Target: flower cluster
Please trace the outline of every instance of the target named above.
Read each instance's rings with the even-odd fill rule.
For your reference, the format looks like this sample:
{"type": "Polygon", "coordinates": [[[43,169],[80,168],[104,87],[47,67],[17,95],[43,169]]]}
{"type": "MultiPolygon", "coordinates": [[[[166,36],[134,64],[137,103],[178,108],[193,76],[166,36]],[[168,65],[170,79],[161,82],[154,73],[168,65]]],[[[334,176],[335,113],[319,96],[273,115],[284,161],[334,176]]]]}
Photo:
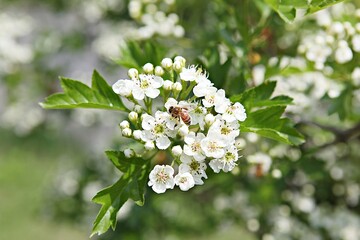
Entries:
{"type": "MultiPolygon", "coordinates": [[[[128,71],[129,79],[120,79],[112,86],[115,93],[128,100],[129,104],[129,118],[130,122],[126,120],[120,123],[123,136],[135,139],[143,145],[145,153],[153,151],[163,150],[172,155],[171,165],[156,165],[150,174],[148,184],[156,193],[162,193],[178,184],[181,190],[186,191],[195,186],[204,184],[203,179],[207,177],[206,170],[209,165],[215,173],[222,171],[228,172],[234,169],[239,158],[238,149],[234,141],[239,135],[240,122],[246,119],[245,109],[239,102],[233,103],[227,98],[224,89],[217,89],[209,79],[207,74],[200,68],[195,66],[185,67],[186,60],[182,56],[178,56],[173,59],[166,58],[161,61],[161,66],[154,66],[150,63],[143,65],[143,74],[133,68],[128,71]]],[[[127,157],[133,157],[136,153],[129,149],[124,152],[127,157]]]]}
{"type": "Polygon", "coordinates": [[[353,59],[355,54],[360,52],[360,24],[358,21],[360,17],[360,9],[355,10],[354,4],[340,4],[332,9],[333,12],[327,9],[321,11],[315,15],[317,23],[321,28],[313,34],[305,33],[306,37],[303,38],[298,48],[298,52],[304,54],[308,60],[314,62],[317,69],[324,69],[326,62],[332,59],[334,59],[337,63],[342,64],[349,62],[353,59]]]}

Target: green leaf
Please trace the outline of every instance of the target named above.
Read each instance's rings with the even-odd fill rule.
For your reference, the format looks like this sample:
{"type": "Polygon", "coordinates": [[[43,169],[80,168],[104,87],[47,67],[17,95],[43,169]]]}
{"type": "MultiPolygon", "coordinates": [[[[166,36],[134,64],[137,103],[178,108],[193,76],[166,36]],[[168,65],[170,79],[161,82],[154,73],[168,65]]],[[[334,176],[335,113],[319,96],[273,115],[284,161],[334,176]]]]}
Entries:
{"type": "Polygon", "coordinates": [[[329,107],[328,112],[330,115],[336,113],[337,113],[340,119],[340,120],[344,121],[346,119],[350,119],[354,116],[352,111],[353,107],[353,89],[351,85],[348,85],[341,93],[337,98],[333,99],[331,99],[331,102],[329,107]]]}
{"type": "Polygon", "coordinates": [[[302,135],[293,127],[289,119],[281,117],[285,109],[285,106],[274,106],[248,113],[247,119],[242,123],[240,128],[242,132],[251,132],[256,133],[262,136],[276,140],[282,142],[293,145],[298,145],[303,143],[304,139],[302,135]]]}
{"type": "Polygon", "coordinates": [[[279,97],[273,98],[275,99],[270,100],[270,98],[276,86],[277,81],[265,81],[265,82],[258,86],[251,88],[247,90],[243,93],[238,95],[234,95],[229,99],[233,102],[239,102],[243,104],[247,112],[251,111],[253,107],[269,106],[274,105],[280,105],[282,104],[278,104],[282,101],[286,106],[286,102],[292,103],[290,102],[291,98],[283,96],[279,98],[279,97]],[[273,103],[270,101],[274,101],[273,103]]]}
{"type": "Polygon", "coordinates": [[[116,216],[118,212],[123,205],[129,198],[135,201],[137,204],[142,206],[144,203],[144,195],[146,183],[150,170],[150,161],[135,157],[133,158],[126,158],[123,152],[117,151],[107,151],[106,155],[112,162],[123,174],[116,183],[98,192],[92,200],[96,203],[101,204],[102,206],[94,222],[91,237],[95,234],[104,234],[111,226],[114,230],[116,226],[116,216]]]}
{"type": "Polygon", "coordinates": [[[115,61],[120,65],[127,68],[134,68],[141,69],[143,65],[149,62],[155,64],[159,64],[164,56],[166,55],[166,51],[164,47],[160,46],[162,45],[154,41],[148,40],[144,42],[134,41],[130,41],[126,43],[126,45],[121,48],[120,51],[121,58],[115,61]]]}
{"type": "Polygon", "coordinates": [[[92,78],[92,86],[91,88],[79,81],[61,77],[60,79],[61,83],[64,93],[56,93],[46,98],[44,102],[39,104],[44,108],[47,109],[63,109],[84,108],[88,108],[105,109],[126,111],[126,109],[122,102],[120,98],[100,75],[97,71],[94,71],[92,78]]]}
{"type": "Polygon", "coordinates": [[[280,17],[286,22],[289,23],[293,22],[296,16],[296,10],[299,9],[305,9],[307,14],[313,13],[320,10],[341,2],[345,0],[314,0],[310,1],[306,0],[265,0],[266,3],[273,8],[273,10],[277,12],[280,17]]]}
{"type": "Polygon", "coordinates": [[[308,14],[313,13],[315,12],[331,6],[338,3],[345,1],[343,0],[312,0],[311,3],[311,4],[307,11],[308,14]]]}

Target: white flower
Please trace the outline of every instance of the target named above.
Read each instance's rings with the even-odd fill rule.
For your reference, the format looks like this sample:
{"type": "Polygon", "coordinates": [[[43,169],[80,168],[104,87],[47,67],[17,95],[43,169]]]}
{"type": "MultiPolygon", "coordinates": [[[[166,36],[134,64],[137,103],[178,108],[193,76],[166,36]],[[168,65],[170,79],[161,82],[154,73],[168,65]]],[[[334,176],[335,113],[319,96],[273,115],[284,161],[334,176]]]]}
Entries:
{"type": "Polygon", "coordinates": [[[360,52],[360,34],[357,34],[352,37],[352,42],[353,50],[356,52],[360,52]]]}
{"type": "Polygon", "coordinates": [[[140,130],[135,130],[134,129],[133,134],[134,139],[139,140],[141,139],[142,135],[142,131],[140,130]]]}
{"type": "Polygon", "coordinates": [[[222,117],[225,121],[230,122],[232,122],[237,120],[240,121],[244,121],[246,118],[245,107],[244,109],[243,105],[238,102],[235,103],[235,104],[228,106],[228,107],[224,113],[223,112],[222,117]]]}
{"type": "Polygon", "coordinates": [[[360,86],[360,67],[356,67],[353,71],[351,75],[352,80],[355,86],[360,86]]]}
{"type": "MultiPolygon", "coordinates": [[[[165,104],[166,105],[164,105],[168,112],[169,112],[170,107],[180,107],[188,109],[190,105],[189,103],[185,101],[181,101],[179,102],[173,98],[169,98],[165,104]]],[[[169,128],[172,130],[174,130],[174,128],[181,124],[183,125],[183,123],[180,118],[181,117],[175,117],[175,118],[171,116],[171,114],[170,113],[170,118],[168,119],[167,126],[169,128]]]]}
{"type": "Polygon", "coordinates": [[[210,89],[209,87],[209,91],[206,96],[205,94],[205,99],[202,100],[203,104],[206,108],[209,108],[215,106],[215,111],[218,113],[224,113],[230,103],[230,100],[225,97],[225,91],[222,89],[217,90],[215,87],[211,87],[210,89]]]}
{"type": "Polygon", "coordinates": [[[167,165],[156,165],[152,171],[150,172],[148,186],[151,186],[153,190],[157,193],[163,193],[168,189],[173,189],[173,188],[175,184],[174,177],[173,179],[174,170],[171,166],[167,165]]]}
{"type": "Polygon", "coordinates": [[[204,183],[202,179],[203,178],[207,179],[206,170],[207,166],[205,162],[200,162],[196,160],[192,157],[190,157],[184,154],[182,154],[180,160],[181,158],[182,163],[179,167],[179,173],[189,172],[193,177],[196,185],[201,185],[204,183]]]}
{"type": "Polygon", "coordinates": [[[160,76],[150,75],[140,74],[138,79],[134,79],[134,83],[132,91],[133,97],[138,100],[143,100],[146,96],[150,98],[155,98],[160,94],[160,90],[157,88],[160,88],[163,84],[163,80],[160,76]]]}
{"type": "Polygon", "coordinates": [[[207,137],[203,139],[202,139],[200,143],[202,149],[205,155],[208,157],[220,158],[224,156],[225,151],[224,150],[224,146],[225,148],[226,144],[218,138],[211,138],[207,137]]]}
{"type": "Polygon", "coordinates": [[[184,81],[195,81],[198,77],[199,72],[195,66],[191,66],[187,68],[183,68],[181,72],[180,73],[180,79],[184,81]]]}
{"type": "Polygon", "coordinates": [[[120,79],[122,80],[119,80],[115,83],[112,86],[113,91],[118,94],[124,97],[128,97],[131,96],[132,92],[132,88],[133,89],[135,84],[134,81],[130,80],[126,80],[120,79]]]}
{"type": "Polygon", "coordinates": [[[221,140],[228,145],[230,145],[240,133],[238,121],[228,122],[226,122],[218,117],[218,119],[213,123],[209,129],[207,136],[213,138],[217,138],[221,140]]]}
{"type": "Polygon", "coordinates": [[[146,114],[143,115],[142,120],[142,128],[144,129],[143,133],[142,140],[146,142],[155,140],[156,144],[156,146],[160,149],[166,149],[170,146],[171,142],[168,137],[173,137],[175,134],[175,132],[168,128],[167,124],[170,118],[169,114],[165,112],[157,111],[155,114],[155,119],[153,116],[146,114]]]}
{"type": "Polygon", "coordinates": [[[200,161],[205,159],[205,156],[202,151],[201,146],[201,140],[205,138],[205,136],[204,134],[200,132],[199,132],[196,136],[194,132],[190,132],[187,136],[185,136],[184,140],[186,144],[184,146],[184,153],[189,156],[193,156],[197,161],[200,161]]]}
{"type": "Polygon", "coordinates": [[[189,114],[191,118],[191,121],[190,125],[194,125],[199,124],[201,130],[204,130],[205,120],[206,108],[201,106],[202,105],[191,104],[193,105],[189,105],[188,109],[188,114],[189,114]]]}
{"type": "Polygon", "coordinates": [[[336,50],[335,55],[335,59],[338,63],[342,64],[347,62],[351,60],[353,58],[353,54],[346,41],[343,40],[339,42],[339,45],[337,49],[336,50]]]}
{"type": "Polygon", "coordinates": [[[222,170],[225,172],[227,172],[232,171],[237,164],[236,163],[239,157],[238,155],[237,148],[233,145],[228,148],[227,148],[223,157],[221,158],[211,160],[209,164],[215,173],[219,173],[221,169],[222,170]]]}
{"type": "Polygon", "coordinates": [[[193,92],[196,97],[204,97],[209,91],[213,91],[214,88],[216,92],[216,88],[212,86],[214,85],[213,84],[210,80],[206,79],[202,79],[202,81],[201,81],[193,88],[193,92]]]}
{"type": "Polygon", "coordinates": [[[195,183],[193,176],[188,172],[184,172],[186,173],[179,173],[175,176],[174,180],[175,180],[176,185],[178,185],[182,191],[187,191],[191,188],[194,187],[195,183]]]}

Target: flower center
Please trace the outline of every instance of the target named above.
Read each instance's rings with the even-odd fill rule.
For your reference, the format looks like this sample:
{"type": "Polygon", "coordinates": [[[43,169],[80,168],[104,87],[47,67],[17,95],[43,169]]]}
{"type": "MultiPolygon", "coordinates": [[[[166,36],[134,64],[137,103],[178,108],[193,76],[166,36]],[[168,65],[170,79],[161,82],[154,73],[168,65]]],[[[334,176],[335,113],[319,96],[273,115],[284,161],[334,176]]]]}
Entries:
{"type": "Polygon", "coordinates": [[[185,177],[181,177],[180,180],[181,183],[183,183],[187,182],[187,178],[185,177]]]}
{"type": "Polygon", "coordinates": [[[168,174],[167,174],[162,171],[161,171],[157,173],[156,176],[156,181],[159,183],[166,183],[166,182],[169,178],[168,174]]]}
{"type": "Polygon", "coordinates": [[[231,129],[227,127],[223,127],[222,129],[221,127],[221,134],[223,135],[227,135],[231,133],[231,129]]]}
{"type": "Polygon", "coordinates": [[[208,150],[211,152],[215,152],[218,148],[217,144],[215,143],[217,142],[212,141],[210,143],[209,141],[208,150]]]}
{"type": "Polygon", "coordinates": [[[154,133],[157,134],[163,133],[165,130],[164,125],[160,124],[156,124],[156,126],[154,128],[154,133]]]}
{"type": "Polygon", "coordinates": [[[196,142],[191,145],[191,150],[194,152],[198,152],[199,151],[201,147],[200,142],[196,142]]]}
{"type": "Polygon", "coordinates": [[[232,162],[231,161],[235,160],[235,158],[234,154],[230,153],[232,152],[227,152],[224,157],[226,158],[224,159],[228,162],[232,162]]]}
{"type": "Polygon", "coordinates": [[[210,104],[214,104],[215,100],[215,96],[214,95],[210,95],[212,96],[209,96],[207,100],[210,104]]]}
{"type": "Polygon", "coordinates": [[[189,164],[190,168],[194,171],[197,171],[199,168],[200,164],[198,162],[194,161],[192,161],[190,165],[189,164]]]}
{"type": "Polygon", "coordinates": [[[143,79],[140,84],[140,86],[143,90],[144,89],[148,88],[150,84],[149,83],[147,79],[143,79]]]}

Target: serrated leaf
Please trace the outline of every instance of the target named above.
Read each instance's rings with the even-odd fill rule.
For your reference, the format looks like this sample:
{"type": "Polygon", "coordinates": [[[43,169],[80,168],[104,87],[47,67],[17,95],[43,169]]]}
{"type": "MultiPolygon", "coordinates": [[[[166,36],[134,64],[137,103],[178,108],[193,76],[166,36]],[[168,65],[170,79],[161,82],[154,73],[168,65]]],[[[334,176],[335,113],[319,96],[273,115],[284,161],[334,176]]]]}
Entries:
{"type": "Polygon", "coordinates": [[[111,226],[114,230],[116,226],[116,217],[119,210],[128,199],[132,199],[139,205],[144,205],[144,195],[146,182],[150,171],[150,161],[135,157],[133,158],[126,158],[123,152],[117,151],[107,151],[106,155],[119,170],[124,173],[116,183],[100,191],[92,200],[96,203],[101,204],[102,206],[96,219],[95,219],[91,236],[95,234],[104,234],[111,226]]]}
{"type": "Polygon", "coordinates": [[[60,79],[62,88],[65,91],[62,93],[56,93],[46,98],[44,102],[39,104],[44,108],[47,109],[62,109],[85,108],[107,109],[114,110],[118,110],[125,111],[126,109],[122,102],[120,98],[100,75],[97,71],[94,71],[92,78],[92,86],[91,88],[79,81],[71,79],[61,77],[60,79]]]}
{"type": "Polygon", "coordinates": [[[293,22],[296,16],[296,11],[297,9],[301,9],[306,10],[307,15],[308,14],[313,13],[320,10],[341,2],[345,0],[314,0],[310,1],[306,0],[265,0],[265,2],[271,6],[285,22],[289,23],[293,22]]]}
{"type": "Polygon", "coordinates": [[[268,101],[269,101],[270,98],[276,86],[276,81],[265,81],[265,82],[258,86],[249,89],[244,92],[244,93],[230,97],[231,102],[239,102],[243,104],[247,112],[250,112],[253,107],[257,106],[257,107],[261,106],[261,102],[268,101]]]}
{"type": "Polygon", "coordinates": [[[248,116],[244,123],[241,124],[241,131],[246,132],[251,132],[256,133],[262,136],[276,140],[282,142],[293,145],[298,145],[303,143],[304,139],[302,135],[293,127],[289,119],[285,118],[281,118],[285,108],[284,106],[274,106],[248,113],[248,116]]]}
{"type": "Polygon", "coordinates": [[[333,5],[345,1],[343,0],[312,0],[311,3],[311,4],[307,11],[308,14],[316,12],[325,8],[329,7],[333,5]]]}

